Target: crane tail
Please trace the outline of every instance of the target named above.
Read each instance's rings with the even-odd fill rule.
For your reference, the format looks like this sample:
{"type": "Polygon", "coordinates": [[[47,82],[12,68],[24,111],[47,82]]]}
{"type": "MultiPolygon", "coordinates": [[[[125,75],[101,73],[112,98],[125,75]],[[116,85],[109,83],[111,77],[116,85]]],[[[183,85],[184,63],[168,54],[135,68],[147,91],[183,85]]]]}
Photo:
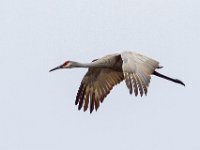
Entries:
{"type": "Polygon", "coordinates": [[[157,68],[158,69],[162,69],[164,67],[159,65],[157,68]]]}
{"type": "Polygon", "coordinates": [[[154,71],[152,74],[154,75],[162,78],[168,80],[182,85],[185,86],[185,85],[182,81],[178,79],[174,79],[169,77],[157,72],[158,71],[154,71]]]}

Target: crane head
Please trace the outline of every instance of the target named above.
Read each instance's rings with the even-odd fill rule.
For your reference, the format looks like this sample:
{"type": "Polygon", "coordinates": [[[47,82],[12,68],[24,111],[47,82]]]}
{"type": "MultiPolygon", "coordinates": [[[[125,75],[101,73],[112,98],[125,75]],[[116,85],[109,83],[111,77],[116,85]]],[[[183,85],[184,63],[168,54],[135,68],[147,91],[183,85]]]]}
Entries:
{"type": "Polygon", "coordinates": [[[50,70],[49,72],[60,69],[69,68],[71,68],[72,63],[69,61],[65,61],[63,64],[56,67],[50,70]]]}

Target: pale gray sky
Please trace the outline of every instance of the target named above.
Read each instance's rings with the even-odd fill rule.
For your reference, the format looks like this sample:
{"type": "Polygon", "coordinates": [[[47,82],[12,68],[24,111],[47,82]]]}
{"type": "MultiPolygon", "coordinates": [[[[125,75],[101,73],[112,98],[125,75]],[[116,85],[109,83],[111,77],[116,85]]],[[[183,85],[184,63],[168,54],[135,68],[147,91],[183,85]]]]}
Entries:
{"type": "Polygon", "coordinates": [[[0,5],[0,66],[1,70],[0,87],[0,150],[56,150],[76,149],[99,150],[105,149],[126,150],[200,150],[200,145],[200,98],[199,94],[200,72],[199,66],[200,42],[200,2],[196,0],[91,0],[36,0],[32,1],[24,0],[1,0],[0,5]],[[160,72],[167,75],[181,79],[187,84],[185,88],[179,85],[154,77],[151,81],[148,96],[143,98],[130,96],[124,83],[115,87],[104,101],[99,110],[91,115],[87,112],[78,111],[74,103],[76,94],[83,76],[87,69],[77,69],[65,70],[49,73],[48,70],[62,63],[66,60],[73,60],[83,62],[87,62],[107,54],[119,52],[124,50],[131,50],[140,52],[159,61],[164,67],[160,72]]]}

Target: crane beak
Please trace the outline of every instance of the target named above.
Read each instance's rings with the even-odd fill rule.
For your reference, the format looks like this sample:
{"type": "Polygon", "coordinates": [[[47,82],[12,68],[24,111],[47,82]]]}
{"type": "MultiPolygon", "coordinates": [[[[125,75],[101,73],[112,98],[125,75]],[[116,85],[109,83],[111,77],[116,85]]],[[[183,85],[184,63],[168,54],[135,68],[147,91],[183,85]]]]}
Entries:
{"type": "Polygon", "coordinates": [[[55,70],[57,70],[63,68],[63,65],[59,65],[61,66],[58,66],[48,71],[51,72],[55,70]]]}

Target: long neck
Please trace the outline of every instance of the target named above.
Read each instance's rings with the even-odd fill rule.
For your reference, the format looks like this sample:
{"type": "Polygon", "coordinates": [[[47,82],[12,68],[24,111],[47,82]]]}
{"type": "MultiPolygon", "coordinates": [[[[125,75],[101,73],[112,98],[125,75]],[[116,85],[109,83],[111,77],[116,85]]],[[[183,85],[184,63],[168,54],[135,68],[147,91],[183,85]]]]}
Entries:
{"type": "Polygon", "coordinates": [[[76,62],[73,61],[72,63],[72,67],[86,68],[98,68],[107,67],[105,64],[97,62],[86,63],[82,63],[76,62]]]}

